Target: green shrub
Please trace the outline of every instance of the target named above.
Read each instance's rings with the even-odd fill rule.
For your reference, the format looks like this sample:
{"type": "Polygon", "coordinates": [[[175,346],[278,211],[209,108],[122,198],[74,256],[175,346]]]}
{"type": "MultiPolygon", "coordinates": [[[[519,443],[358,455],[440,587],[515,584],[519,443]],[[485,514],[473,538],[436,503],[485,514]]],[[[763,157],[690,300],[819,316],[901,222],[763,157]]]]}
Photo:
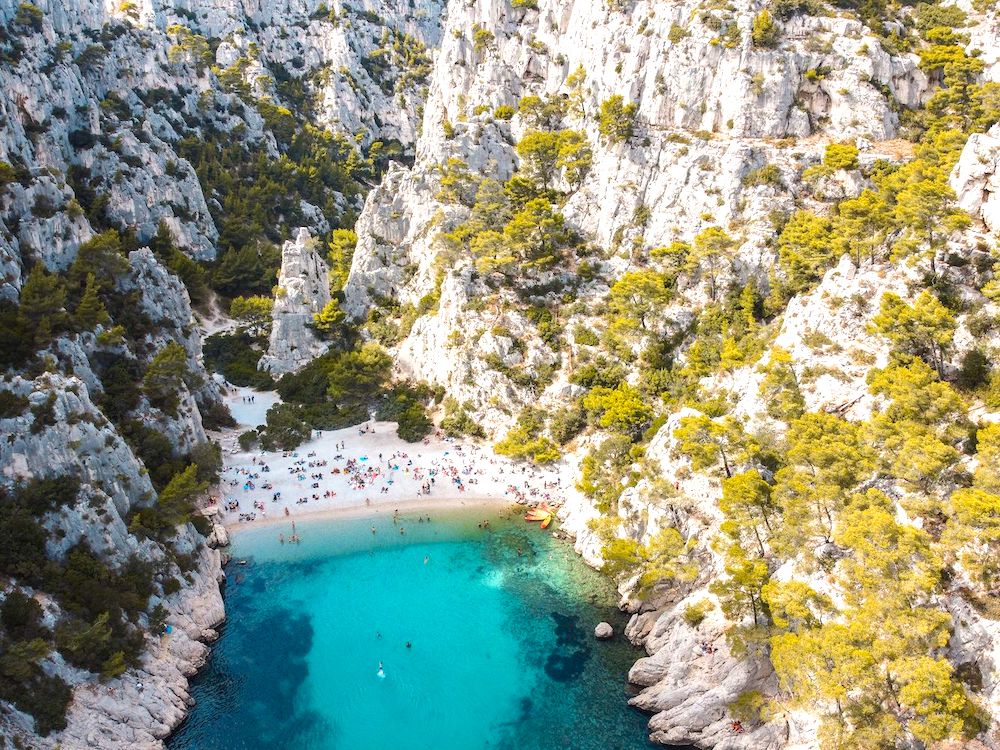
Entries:
{"type": "Polygon", "coordinates": [[[633,134],[638,108],[637,104],[633,103],[626,104],[622,96],[617,94],[610,97],[601,104],[599,115],[599,131],[602,137],[611,143],[621,143],[629,140],[633,134]]]}
{"type": "Polygon", "coordinates": [[[573,329],[573,334],[574,342],[580,345],[593,346],[597,346],[600,342],[598,335],[590,328],[582,324],[577,324],[573,329]]]}
{"type": "Polygon", "coordinates": [[[561,459],[561,451],[549,437],[541,435],[544,425],[544,412],[527,406],[520,414],[517,423],[494,448],[495,453],[517,459],[527,459],[539,464],[550,463],[561,459]]]}
{"type": "Polygon", "coordinates": [[[955,383],[961,388],[967,390],[974,390],[988,381],[992,369],[990,360],[979,349],[971,349],[963,356],[961,364],[955,383]]]}
{"type": "Polygon", "coordinates": [[[218,482],[222,466],[222,455],[221,446],[217,443],[209,440],[193,447],[186,458],[197,467],[197,479],[201,482],[212,484],[218,482]]]}
{"type": "Polygon", "coordinates": [[[601,356],[592,361],[580,365],[575,369],[570,377],[570,383],[588,388],[600,387],[615,388],[624,381],[627,373],[625,369],[620,363],[601,356]]]}
{"type": "Polygon", "coordinates": [[[421,440],[433,430],[433,424],[427,415],[426,410],[420,402],[414,400],[397,416],[397,435],[402,439],[408,442],[417,442],[421,440]]]}
{"type": "Polygon", "coordinates": [[[72,690],[61,677],[46,675],[36,663],[48,649],[42,641],[33,641],[28,643],[20,642],[13,645],[19,649],[8,651],[5,671],[15,674],[0,674],[0,700],[7,700],[20,710],[32,716],[35,721],[35,731],[44,737],[67,726],[66,712],[72,697],[72,690]]]}
{"type": "Polygon", "coordinates": [[[748,187],[760,185],[769,185],[779,189],[783,187],[780,169],[775,164],[766,164],[759,168],[752,170],[745,175],[742,181],[743,187],[748,187]]]}
{"type": "Polygon", "coordinates": [[[63,475],[59,477],[35,479],[14,488],[17,504],[37,516],[41,516],[46,513],[61,507],[68,507],[75,504],[79,490],[80,484],[79,479],[72,475],[63,475]]]}
{"type": "Polygon", "coordinates": [[[734,701],[730,703],[728,707],[730,712],[735,719],[742,722],[752,724],[759,723],[766,719],[767,699],[759,690],[749,690],[741,692],[734,701]]]}
{"type": "Polygon", "coordinates": [[[823,165],[831,170],[838,170],[842,169],[847,170],[856,169],[858,166],[859,149],[852,144],[831,143],[826,145],[823,162],[823,165]]]}
{"type": "Polygon", "coordinates": [[[273,378],[266,372],[257,369],[257,365],[263,353],[262,349],[266,344],[266,340],[252,337],[245,332],[237,334],[215,334],[205,339],[203,347],[205,365],[207,369],[221,373],[227,380],[235,385],[263,390],[271,390],[274,386],[273,378]]]}
{"type": "Polygon", "coordinates": [[[29,401],[26,397],[18,395],[8,390],[0,390],[0,419],[6,419],[16,417],[22,415],[27,409],[29,405],[29,401]]]}
{"type": "Polygon", "coordinates": [[[577,402],[570,406],[561,408],[554,413],[549,423],[549,431],[554,440],[560,445],[564,445],[578,435],[587,426],[586,413],[581,404],[577,402]]]}
{"type": "Polygon", "coordinates": [[[35,584],[40,581],[46,561],[45,543],[48,535],[36,518],[25,509],[15,505],[14,501],[4,490],[0,490],[0,560],[0,574],[35,584]]]}
{"type": "Polygon", "coordinates": [[[765,8],[758,13],[753,20],[751,36],[754,46],[764,48],[771,48],[776,47],[780,39],[780,28],[769,11],[765,8]]]}
{"type": "Polygon", "coordinates": [[[485,437],[485,431],[470,415],[465,405],[460,405],[453,398],[446,398],[444,404],[445,415],[441,422],[441,427],[445,434],[451,437],[469,436],[474,437],[485,437]]]}
{"type": "Polygon", "coordinates": [[[683,612],[683,616],[686,622],[693,628],[698,627],[704,620],[708,614],[714,607],[713,603],[707,599],[702,599],[687,606],[683,612]]]}
{"type": "Polygon", "coordinates": [[[56,397],[54,393],[50,393],[44,401],[31,407],[31,412],[33,419],[30,429],[32,434],[38,434],[48,427],[54,426],[56,423],[55,407],[56,397]]]}
{"type": "Polygon", "coordinates": [[[43,611],[37,600],[18,589],[14,589],[7,594],[0,606],[0,620],[7,635],[14,640],[32,640],[38,638],[46,638],[51,634],[42,622],[43,611]]]}
{"type": "Polygon", "coordinates": [[[476,24],[473,29],[473,42],[474,50],[478,53],[482,52],[492,45],[495,39],[495,35],[480,24],[476,24]]]}
{"type": "Polygon", "coordinates": [[[41,9],[29,2],[24,2],[19,5],[13,20],[14,25],[25,27],[37,32],[42,30],[44,15],[41,9]]]}
{"type": "Polygon", "coordinates": [[[493,111],[493,117],[498,120],[508,121],[512,119],[516,111],[514,107],[510,105],[500,105],[493,111]]]}
{"type": "Polygon", "coordinates": [[[675,23],[672,23],[668,35],[668,39],[672,44],[676,44],[689,35],[685,28],[675,23]]]}
{"type": "Polygon", "coordinates": [[[303,419],[303,406],[295,404],[276,404],[268,409],[266,426],[258,430],[261,446],[267,451],[280,450],[290,450],[296,448],[311,437],[312,429],[311,425],[303,419]]]}
{"type": "Polygon", "coordinates": [[[258,444],[259,440],[258,430],[252,429],[239,434],[238,440],[241,450],[248,451],[258,444]]]}

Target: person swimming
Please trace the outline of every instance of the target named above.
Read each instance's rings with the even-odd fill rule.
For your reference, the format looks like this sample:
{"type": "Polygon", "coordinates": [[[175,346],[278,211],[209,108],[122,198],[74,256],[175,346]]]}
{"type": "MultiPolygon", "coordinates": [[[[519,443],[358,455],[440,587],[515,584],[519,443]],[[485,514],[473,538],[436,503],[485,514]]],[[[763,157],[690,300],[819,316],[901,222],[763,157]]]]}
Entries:
{"type": "Polygon", "coordinates": [[[377,673],[377,677],[381,679],[385,679],[385,674],[382,662],[380,660],[377,673]]]}

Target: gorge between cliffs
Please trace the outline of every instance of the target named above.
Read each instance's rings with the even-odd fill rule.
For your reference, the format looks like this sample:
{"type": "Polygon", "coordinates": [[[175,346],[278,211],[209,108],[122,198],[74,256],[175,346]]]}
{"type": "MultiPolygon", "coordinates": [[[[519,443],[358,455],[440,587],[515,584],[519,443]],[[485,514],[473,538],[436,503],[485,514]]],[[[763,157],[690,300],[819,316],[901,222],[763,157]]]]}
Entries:
{"type": "Polygon", "coordinates": [[[0,748],[103,749],[306,747],[358,750],[404,743],[414,707],[436,719],[427,747],[693,747],[702,750],[1000,750],[1000,292],[1000,14],[995,0],[40,0],[0,2],[0,748]],[[288,672],[271,691],[244,691],[252,661],[288,672]],[[286,736],[260,720],[285,711],[296,723],[286,736]]]}

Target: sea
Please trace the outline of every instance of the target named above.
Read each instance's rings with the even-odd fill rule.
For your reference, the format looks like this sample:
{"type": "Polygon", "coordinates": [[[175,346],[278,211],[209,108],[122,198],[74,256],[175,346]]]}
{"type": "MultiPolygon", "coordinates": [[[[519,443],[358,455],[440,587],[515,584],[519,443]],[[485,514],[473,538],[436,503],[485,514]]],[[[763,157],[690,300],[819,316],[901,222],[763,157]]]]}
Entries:
{"type": "Polygon", "coordinates": [[[260,525],[235,532],[225,591],[227,619],[206,668],[191,681],[195,704],[188,719],[167,742],[168,750],[237,750],[291,748],[302,750],[633,750],[652,747],[645,735],[646,716],[628,706],[627,670],[642,653],[621,636],[625,618],[614,606],[618,596],[608,579],[584,565],[568,543],[507,510],[479,507],[453,511],[423,511],[392,517],[300,520],[295,528],[301,542],[289,543],[290,525],[260,525]],[[592,631],[602,619],[615,626],[615,638],[597,642],[592,631]]]}

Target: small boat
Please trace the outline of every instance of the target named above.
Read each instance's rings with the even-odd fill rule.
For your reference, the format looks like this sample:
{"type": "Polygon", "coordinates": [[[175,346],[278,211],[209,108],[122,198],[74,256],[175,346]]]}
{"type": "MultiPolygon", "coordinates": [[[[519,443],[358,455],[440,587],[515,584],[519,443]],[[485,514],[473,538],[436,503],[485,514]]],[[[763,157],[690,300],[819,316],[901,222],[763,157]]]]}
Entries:
{"type": "Polygon", "coordinates": [[[540,527],[544,529],[548,528],[555,516],[554,511],[549,507],[547,503],[540,503],[537,507],[529,509],[524,517],[525,522],[541,522],[540,527]]]}

